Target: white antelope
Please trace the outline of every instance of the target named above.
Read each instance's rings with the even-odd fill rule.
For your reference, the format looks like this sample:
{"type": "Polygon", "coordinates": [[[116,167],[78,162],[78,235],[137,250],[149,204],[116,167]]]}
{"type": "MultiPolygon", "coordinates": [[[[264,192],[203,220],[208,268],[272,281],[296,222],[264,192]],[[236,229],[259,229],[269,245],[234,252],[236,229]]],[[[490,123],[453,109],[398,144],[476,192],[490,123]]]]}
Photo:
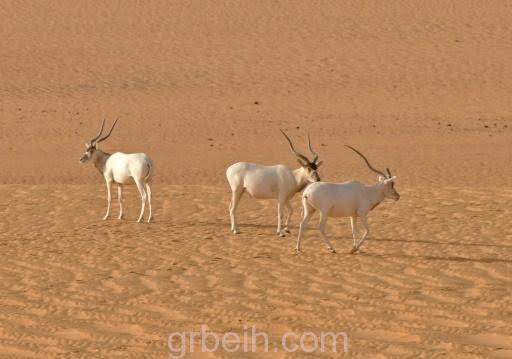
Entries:
{"type": "Polygon", "coordinates": [[[291,216],[293,211],[289,201],[309,183],[318,181],[320,180],[317,170],[322,163],[321,161],[317,163],[318,159],[318,155],[313,151],[308,134],[308,145],[309,149],[314,156],[312,162],[305,156],[296,151],[289,137],[281,130],[289,144],[291,150],[295,155],[301,167],[297,169],[293,170],[284,165],[267,166],[245,162],[240,162],[232,165],[227,169],[226,174],[232,193],[232,198],[229,208],[231,224],[231,231],[235,234],[239,233],[237,225],[236,211],[243,193],[246,191],[254,198],[259,199],[277,199],[278,203],[277,234],[282,237],[285,236],[285,232],[289,233],[291,216]],[[285,206],[288,212],[284,228],[282,226],[282,220],[285,206]]]}
{"type": "Polygon", "coordinates": [[[154,167],[153,162],[149,156],[143,153],[126,154],[120,152],[116,152],[112,154],[105,153],[98,148],[98,144],[107,139],[112,132],[117,122],[117,118],[107,135],[101,137],[105,123],[104,119],[98,135],[92,139],[86,145],[86,151],[80,159],[81,164],[91,160],[99,171],[105,178],[107,189],[107,197],[108,203],[107,208],[107,212],[103,219],[108,219],[111,207],[111,185],[113,182],[118,184],[118,198],[120,209],[118,219],[123,219],[123,198],[122,193],[123,189],[123,185],[128,184],[134,181],[140,193],[142,201],[142,208],[137,222],[141,222],[144,216],[146,201],[149,203],[149,216],[147,222],[150,222],[152,216],[151,197],[151,189],[150,185],[153,175],[154,167]]]}
{"type": "Polygon", "coordinates": [[[396,177],[391,175],[390,169],[386,168],[387,174],[372,167],[367,158],[353,147],[347,146],[363,158],[370,169],[379,175],[377,184],[369,186],[357,181],[353,181],[342,183],[337,183],[317,182],[307,187],[302,196],[303,214],[303,218],[300,225],[296,247],[296,251],[300,253],[301,247],[301,239],[311,217],[316,210],[320,211],[320,217],[319,230],[324,241],[333,253],[336,251],[327,238],[325,231],[326,224],[328,217],[350,217],[352,230],[353,242],[353,247],[350,253],[355,253],[361,246],[369,234],[369,227],[367,217],[369,212],[379,205],[385,198],[389,198],[398,201],[400,197],[399,193],[394,189],[394,182],[396,177]],[[357,230],[357,218],[360,218],[365,230],[360,240],[356,240],[357,230]]]}

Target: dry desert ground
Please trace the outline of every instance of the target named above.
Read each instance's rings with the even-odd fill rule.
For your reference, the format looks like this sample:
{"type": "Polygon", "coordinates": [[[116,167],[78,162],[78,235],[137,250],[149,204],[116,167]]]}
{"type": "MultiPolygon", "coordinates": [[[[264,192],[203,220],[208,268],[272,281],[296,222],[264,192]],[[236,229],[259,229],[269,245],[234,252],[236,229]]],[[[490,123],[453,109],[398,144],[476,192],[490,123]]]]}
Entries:
{"type": "MultiPolygon", "coordinates": [[[[177,331],[195,331],[203,325],[220,334],[253,325],[276,340],[286,332],[345,331],[349,339],[349,356],[365,358],[404,357],[512,357],[512,146],[512,3],[505,1],[201,1],[5,1],[0,9],[0,290],[0,358],[168,358],[168,334],[177,331]],[[324,165],[320,169],[321,180],[339,182],[355,178],[370,184],[376,179],[359,158],[342,146],[349,143],[363,151],[377,168],[389,167],[398,177],[396,185],[402,200],[384,203],[369,215],[373,235],[357,255],[349,255],[352,241],[348,219],[330,220],[329,231],[338,254],[327,252],[314,222],[305,237],[303,254],[294,255],[300,196],[294,197],[294,229],[285,239],[275,236],[276,202],[243,199],[239,212],[241,235],[230,234],[227,208],[230,196],[224,173],[227,166],[238,161],[297,165],[278,129],[285,129],[304,153],[308,131],[324,165]],[[135,224],[140,204],[135,187],[126,190],[126,220],[102,220],[106,205],[104,182],[92,165],[79,165],[85,142],[96,133],[102,118],[121,118],[111,138],[102,145],[106,151],[147,152],[155,160],[154,223],[135,224]]],[[[340,352],[248,353],[219,351],[212,353],[189,353],[186,357],[249,358],[340,357],[340,352]]]]}

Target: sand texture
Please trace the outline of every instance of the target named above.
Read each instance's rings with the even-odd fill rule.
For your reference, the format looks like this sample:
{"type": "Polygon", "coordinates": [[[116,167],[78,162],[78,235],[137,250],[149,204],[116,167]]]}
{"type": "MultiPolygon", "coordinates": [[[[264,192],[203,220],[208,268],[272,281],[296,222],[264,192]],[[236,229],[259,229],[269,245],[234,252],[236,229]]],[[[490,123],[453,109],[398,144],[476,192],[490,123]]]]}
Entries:
{"type": "MultiPolygon", "coordinates": [[[[343,330],[350,336],[350,354],[356,357],[512,357],[512,233],[510,229],[512,189],[512,105],[512,3],[505,1],[191,1],[7,1],[0,7],[0,249],[0,357],[167,358],[167,334],[179,330],[198,330],[203,323],[219,333],[254,325],[278,337],[285,331],[343,330]],[[241,235],[230,235],[227,208],[230,196],[224,174],[226,167],[237,161],[297,165],[278,129],[285,129],[304,153],[308,131],[323,162],[320,173],[323,180],[339,182],[355,178],[370,184],[375,179],[359,158],[342,146],[349,143],[363,151],[377,168],[389,167],[398,177],[396,187],[402,197],[398,203],[386,202],[371,213],[372,236],[358,255],[348,255],[352,242],[348,220],[329,220],[329,232],[339,253],[331,254],[324,247],[314,219],[304,241],[304,253],[295,256],[296,225],[291,235],[281,239],[275,235],[276,203],[243,198],[239,214],[241,235]],[[102,147],[105,151],[146,152],[155,160],[154,224],[135,224],[140,204],[135,187],[126,189],[126,221],[101,221],[106,205],[104,182],[92,165],[79,165],[85,142],[97,132],[103,116],[112,121],[119,116],[118,128],[102,147]]],[[[333,354],[271,354],[267,357],[329,357],[333,354]]],[[[243,354],[218,352],[208,357],[242,358],[243,354]]],[[[299,221],[299,199],[296,195],[294,225],[299,221]]]]}

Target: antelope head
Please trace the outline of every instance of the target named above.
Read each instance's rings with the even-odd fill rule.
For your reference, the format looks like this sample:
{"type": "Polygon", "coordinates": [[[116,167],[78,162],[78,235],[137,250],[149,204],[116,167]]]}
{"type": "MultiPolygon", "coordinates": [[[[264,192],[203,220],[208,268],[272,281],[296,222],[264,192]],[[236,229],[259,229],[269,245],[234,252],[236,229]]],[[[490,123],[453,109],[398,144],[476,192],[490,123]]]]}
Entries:
{"type": "Polygon", "coordinates": [[[291,150],[294,154],[296,156],[297,160],[305,172],[308,182],[316,182],[321,180],[318,174],[318,168],[322,165],[322,161],[318,162],[318,155],[312,148],[309,133],[308,136],[308,146],[310,151],[314,157],[311,161],[304,155],[296,151],[291,140],[284,131],[280,130],[286,139],[289,144],[291,150]]]}
{"type": "Polygon", "coordinates": [[[392,199],[396,201],[400,200],[400,195],[394,187],[394,182],[397,176],[392,176],[391,172],[390,172],[389,168],[386,168],[386,174],[382,171],[375,169],[364,155],[353,147],[346,145],[346,146],[364,159],[369,169],[378,175],[378,181],[383,185],[384,193],[384,197],[392,199]]]}
{"type": "Polygon", "coordinates": [[[107,135],[101,137],[102,135],[105,123],[105,119],[103,119],[102,125],[98,135],[93,138],[87,143],[85,144],[86,150],[82,157],[81,157],[79,162],[84,163],[92,159],[94,155],[98,148],[98,144],[102,142],[108,138],[111,134],[116,124],[118,119],[116,119],[110,130],[107,135]]]}

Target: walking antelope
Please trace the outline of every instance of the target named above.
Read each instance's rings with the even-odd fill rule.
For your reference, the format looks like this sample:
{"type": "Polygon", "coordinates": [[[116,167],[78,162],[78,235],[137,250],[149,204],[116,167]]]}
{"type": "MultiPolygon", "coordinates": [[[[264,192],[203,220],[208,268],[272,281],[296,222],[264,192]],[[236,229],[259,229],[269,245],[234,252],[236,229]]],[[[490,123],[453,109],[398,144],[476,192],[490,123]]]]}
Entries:
{"type": "Polygon", "coordinates": [[[310,139],[308,134],[308,146],[310,151],[315,157],[310,161],[306,156],[296,151],[290,138],[281,130],[281,132],[288,142],[291,150],[296,157],[301,167],[297,169],[293,170],[284,165],[267,166],[245,162],[241,162],[231,165],[226,172],[226,176],[232,191],[232,198],[229,208],[231,224],[231,231],[235,234],[239,233],[237,225],[236,211],[243,193],[246,191],[254,198],[259,199],[268,199],[275,198],[278,202],[277,233],[281,237],[285,236],[285,232],[289,233],[291,216],[293,211],[289,201],[309,183],[319,181],[320,179],[316,169],[323,163],[318,161],[318,155],[312,148],[310,139]],[[284,228],[282,226],[282,222],[285,207],[288,212],[284,228]]]}
{"type": "Polygon", "coordinates": [[[104,129],[105,121],[104,119],[100,131],[97,136],[92,139],[86,145],[86,151],[80,159],[81,164],[91,160],[99,171],[105,178],[107,189],[107,198],[108,202],[106,214],[103,219],[108,219],[111,207],[111,185],[113,182],[118,184],[118,198],[120,209],[118,219],[123,219],[123,185],[130,183],[132,179],[135,183],[141,196],[142,202],[142,207],[137,222],[141,222],[144,216],[146,201],[149,203],[149,216],[147,221],[150,222],[152,217],[151,198],[151,189],[150,185],[153,175],[154,167],[153,162],[149,156],[143,153],[128,154],[117,152],[110,154],[104,152],[98,148],[98,144],[107,139],[111,134],[117,122],[117,118],[107,135],[101,137],[104,129]]]}
{"type": "Polygon", "coordinates": [[[302,196],[303,216],[299,231],[296,248],[297,253],[301,251],[301,239],[311,217],[316,210],[320,211],[320,222],[319,227],[322,238],[334,254],[335,250],[329,241],[325,233],[325,228],[328,217],[350,217],[352,230],[353,242],[353,247],[350,253],[355,253],[361,246],[369,234],[369,227],[367,217],[369,212],[379,205],[385,198],[389,198],[398,201],[400,197],[399,193],[394,189],[394,182],[396,177],[391,175],[390,169],[386,168],[387,174],[372,167],[367,158],[361,153],[352,147],[346,146],[363,158],[370,170],[371,170],[379,175],[377,184],[369,186],[365,185],[357,181],[353,181],[342,183],[335,183],[317,182],[307,187],[302,196]],[[356,240],[357,230],[357,218],[360,218],[365,230],[360,240],[356,240]]]}

